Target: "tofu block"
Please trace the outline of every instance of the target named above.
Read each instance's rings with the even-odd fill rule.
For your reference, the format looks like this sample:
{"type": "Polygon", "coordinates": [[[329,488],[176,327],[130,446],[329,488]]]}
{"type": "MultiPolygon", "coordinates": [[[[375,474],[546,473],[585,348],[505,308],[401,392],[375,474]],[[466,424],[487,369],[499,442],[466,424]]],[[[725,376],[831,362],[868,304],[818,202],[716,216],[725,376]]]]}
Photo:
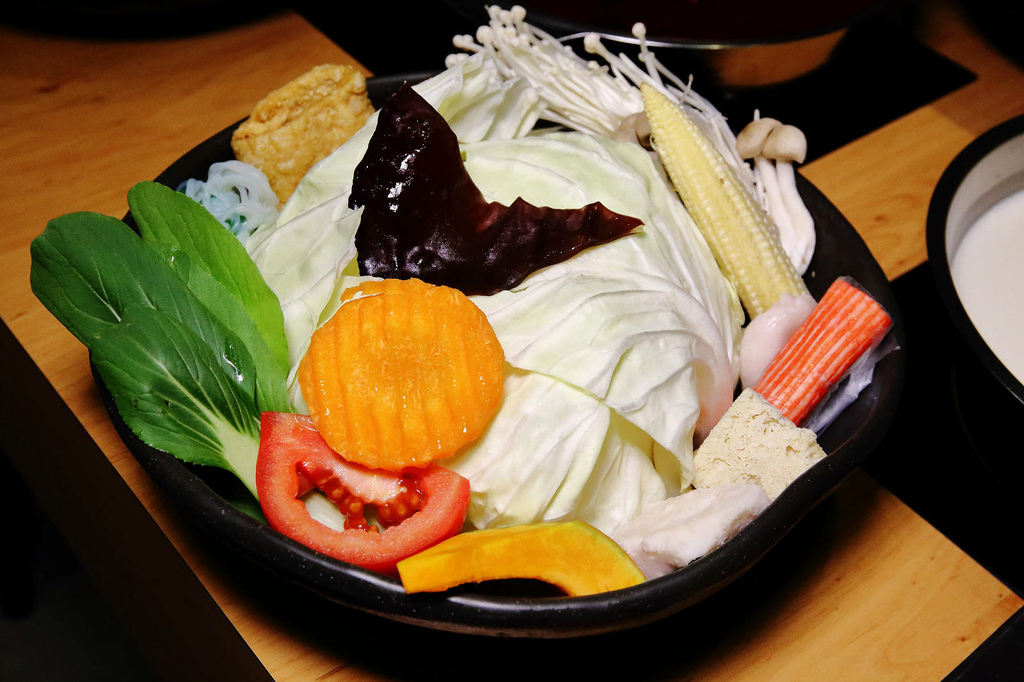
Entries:
{"type": "Polygon", "coordinates": [[[754,390],[748,388],[743,391],[694,454],[695,477],[693,482],[694,488],[707,488],[729,483],[756,483],[773,500],[795,479],[814,464],[825,457],[825,453],[818,444],[814,432],[797,426],[754,390]]]}
{"type": "Polygon", "coordinates": [[[367,93],[365,79],[356,68],[344,65],[320,65],[270,93],[255,106],[248,119],[237,128],[232,137],[232,147],[237,159],[255,166],[264,172],[282,204],[291,196],[299,182],[312,166],[337,149],[362,127],[374,110],[367,93]]]}

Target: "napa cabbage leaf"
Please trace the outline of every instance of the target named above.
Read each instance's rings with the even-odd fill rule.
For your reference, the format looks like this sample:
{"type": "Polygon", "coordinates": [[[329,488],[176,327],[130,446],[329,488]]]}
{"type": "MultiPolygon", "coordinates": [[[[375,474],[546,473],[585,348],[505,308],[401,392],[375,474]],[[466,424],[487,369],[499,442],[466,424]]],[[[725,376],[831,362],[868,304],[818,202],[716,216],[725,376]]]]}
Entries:
{"type": "MultiPolygon", "coordinates": [[[[528,136],[478,134],[471,140],[459,134],[465,167],[487,200],[509,205],[519,197],[535,205],[572,209],[594,202],[644,223],[639,231],[535,272],[507,291],[471,298],[487,315],[505,350],[508,367],[503,404],[483,437],[445,462],[471,480],[472,498],[469,520],[474,527],[492,527],[533,521],[580,518],[606,531],[633,517],[646,505],[684,490],[692,477],[693,441],[730,405],[737,374],[736,349],[743,317],[736,295],[718,268],[705,242],[650,154],[637,145],[573,132],[534,131],[528,136]]],[[[249,253],[282,303],[293,369],[289,379],[290,396],[297,409],[305,408],[293,374],[313,331],[338,309],[341,291],[360,282],[354,242],[361,211],[347,208],[353,172],[366,150],[367,139],[351,141],[312,169],[275,225],[254,234],[249,253]]],[[[464,97],[460,89],[445,90],[454,80],[467,78],[454,67],[417,90],[443,114],[449,97],[464,97]]]]}

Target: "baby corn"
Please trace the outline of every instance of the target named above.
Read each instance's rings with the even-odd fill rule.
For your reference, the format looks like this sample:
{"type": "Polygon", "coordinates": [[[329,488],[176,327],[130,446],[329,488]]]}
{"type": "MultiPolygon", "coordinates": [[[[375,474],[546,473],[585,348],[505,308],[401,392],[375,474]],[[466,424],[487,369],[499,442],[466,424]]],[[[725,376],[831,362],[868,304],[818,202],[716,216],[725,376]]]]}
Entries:
{"type": "Polygon", "coordinates": [[[655,88],[646,83],[641,86],[645,109],[651,127],[653,143],[672,182],[688,211],[703,234],[721,268],[736,289],[741,302],[751,318],[770,308],[784,292],[796,296],[807,293],[807,288],[784,251],[775,225],[750,193],[740,183],[733,170],[684,110],[655,88]]]}

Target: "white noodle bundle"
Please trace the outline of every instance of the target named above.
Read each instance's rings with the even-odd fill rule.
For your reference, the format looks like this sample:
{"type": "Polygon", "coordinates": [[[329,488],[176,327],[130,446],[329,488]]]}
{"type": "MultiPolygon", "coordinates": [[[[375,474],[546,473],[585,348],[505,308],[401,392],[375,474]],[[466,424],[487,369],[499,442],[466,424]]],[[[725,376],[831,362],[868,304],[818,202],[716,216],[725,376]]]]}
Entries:
{"type": "Polygon", "coordinates": [[[264,174],[252,165],[234,160],[211,164],[206,182],[191,178],[181,185],[178,189],[207,208],[217,219],[235,234],[243,244],[255,229],[276,219],[278,212],[278,199],[264,174]]]}

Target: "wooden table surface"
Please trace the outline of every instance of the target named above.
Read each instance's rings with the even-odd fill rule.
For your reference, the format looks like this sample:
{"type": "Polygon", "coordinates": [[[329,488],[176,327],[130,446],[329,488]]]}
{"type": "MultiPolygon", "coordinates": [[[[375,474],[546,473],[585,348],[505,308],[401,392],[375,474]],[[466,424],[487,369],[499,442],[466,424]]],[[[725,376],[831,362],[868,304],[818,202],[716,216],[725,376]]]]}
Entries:
{"type": "MultiPolygon", "coordinates": [[[[560,662],[548,669],[597,675],[614,671],[631,679],[942,679],[1022,606],[1022,600],[866,474],[857,473],[838,489],[824,524],[828,542],[794,563],[798,575],[720,634],[693,647],[694,626],[681,619],[649,632],[550,642],[467,638],[404,626],[342,609],[285,586],[218,548],[171,504],[130,455],[105,415],[89,371],[86,352],[38,302],[29,289],[29,243],[52,217],[79,209],[124,216],[128,187],[154,177],[186,150],[244,115],[264,94],[317,64],[354,60],[296,14],[285,12],[242,26],[185,39],[100,41],[46,36],[0,26],[0,194],[4,219],[0,234],[3,389],[1,445],[165,679],[377,680],[409,678],[427,673],[494,678],[525,674],[539,652],[560,662]]],[[[925,260],[925,215],[932,190],[945,167],[962,147],[991,126],[1024,111],[1024,72],[978,37],[953,4],[929,3],[916,28],[917,38],[978,74],[976,81],[807,165],[803,171],[855,225],[889,276],[895,277],[925,260]]]]}

